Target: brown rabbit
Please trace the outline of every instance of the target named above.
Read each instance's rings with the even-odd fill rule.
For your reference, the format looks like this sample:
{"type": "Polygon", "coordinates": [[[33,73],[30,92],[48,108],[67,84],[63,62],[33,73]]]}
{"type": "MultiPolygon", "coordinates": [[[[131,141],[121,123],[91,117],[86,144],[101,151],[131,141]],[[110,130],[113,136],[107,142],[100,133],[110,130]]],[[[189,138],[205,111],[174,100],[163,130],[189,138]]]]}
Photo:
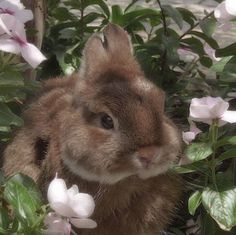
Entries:
{"type": "Polygon", "coordinates": [[[8,175],[18,171],[25,173],[34,178],[45,193],[49,182],[55,177],[57,171],[59,177],[65,179],[68,185],[77,184],[81,192],[85,192],[94,196],[96,207],[92,218],[99,224],[95,230],[78,230],[80,235],[156,235],[165,229],[175,211],[175,206],[179,199],[181,192],[181,180],[175,174],[167,172],[176,160],[181,148],[181,143],[178,132],[175,126],[164,114],[164,92],[145,78],[143,73],[133,56],[128,34],[118,26],[110,24],[104,29],[103,38],[96,34],[89,39],[85,47],[83,61],[79,73],[68,78],[50,80],[46,82],[41,96],[32,103],[24,113],[25,125],[17,134],[10,145],[6,149],[4,158],[5,160],[3,169],[8,175]]]}

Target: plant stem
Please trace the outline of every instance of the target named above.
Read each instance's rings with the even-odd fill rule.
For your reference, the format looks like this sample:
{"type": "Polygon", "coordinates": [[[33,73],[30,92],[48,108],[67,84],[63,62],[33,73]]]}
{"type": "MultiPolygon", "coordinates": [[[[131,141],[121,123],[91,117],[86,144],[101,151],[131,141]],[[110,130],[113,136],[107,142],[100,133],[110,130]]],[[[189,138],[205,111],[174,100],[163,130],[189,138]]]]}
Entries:
{"type": "Polygon", "coordinates": [[[205,16],[205,17],[200,20],[195,24],[191,27],[179,37],[179,41],[180,40],[188,34],[195,28],[198,26],[199,26],[200,23],[206,19],[213,15],[214,11],[211,12],[205,16]]]}
{"type": "MultiPolygon", "coordinates": [[[[166,20],[165,13],[161,5],[161,4],[160,0],[157,0],[157,2],[161,11],[161,16],[163,25],[164,33],[165,36],[168,37],[168,31],[166,20]]],[[[163,54],[161,56],[161,74],[163,75],[165,73],[167,58],[167,51],[168,50],[164,49],[163,54]]]]}
{"type": "Polygon", "coordinates": [[[161,12],[161,17],[162,19],[164,32],[166,36],[168,36],[167,25],[164,11],[161,5],[160,0],[157,0],[157,2],[160,8],[161,12]]]}
{"type": "Polygon", "coordinates": [[[216,169],[215,160],[217,147],[216,147],[218,136],[218,119],[216,119],[212,121],[212,124],[210,128],[210,140],[212,145],[213,151],[213,152],[210,164],[211,164],[210,169],[211,167],[212,177],[212,181],[216,190],[218,191],[218,189],[216,181],[216,169]]]}

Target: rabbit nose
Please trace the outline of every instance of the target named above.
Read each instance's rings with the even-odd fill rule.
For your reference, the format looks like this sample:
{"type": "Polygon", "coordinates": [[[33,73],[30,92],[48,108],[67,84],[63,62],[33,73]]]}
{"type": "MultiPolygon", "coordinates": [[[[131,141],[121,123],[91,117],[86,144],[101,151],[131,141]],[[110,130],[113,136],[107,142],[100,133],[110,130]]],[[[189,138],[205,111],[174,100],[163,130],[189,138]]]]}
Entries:
{"type": "Polygon", "coordinates": [[[143,147],[145,148],[141,148],[138,152],[138,156],[139,160],[144,167],[147,168],[153,163],[153,161],[158,154],[158,148],[154,147],[143,147]]]}

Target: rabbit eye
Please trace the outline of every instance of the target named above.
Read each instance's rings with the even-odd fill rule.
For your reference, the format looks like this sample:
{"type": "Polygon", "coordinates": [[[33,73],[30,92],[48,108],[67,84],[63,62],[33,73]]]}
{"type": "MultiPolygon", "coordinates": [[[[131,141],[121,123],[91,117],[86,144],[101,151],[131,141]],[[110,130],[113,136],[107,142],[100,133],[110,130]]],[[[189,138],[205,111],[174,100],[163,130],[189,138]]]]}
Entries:
{"type": "Polygon", "coordinates": [[[108,129],[112,129],[114,128],[114,124],[112,118],[108,115],[104,113],[103,115],[102,113],[101,120],[101,124],[103,128],[108,129]]]}

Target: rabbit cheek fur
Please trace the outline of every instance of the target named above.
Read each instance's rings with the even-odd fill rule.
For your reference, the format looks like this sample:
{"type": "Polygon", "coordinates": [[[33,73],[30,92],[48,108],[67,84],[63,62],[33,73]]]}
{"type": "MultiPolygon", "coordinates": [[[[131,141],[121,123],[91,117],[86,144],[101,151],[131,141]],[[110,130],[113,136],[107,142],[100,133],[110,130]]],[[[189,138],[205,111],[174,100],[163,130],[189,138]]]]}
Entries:
{"type": "Polygon", "coordinates": [[[181,141],[176,127],[164,114],[164,92],[146,79],[139,66],[132,55],[132,49],[126,32],[118,26],[110,24],[104,29],[104,41],[97,34],[90,38],[85,46],[83,61],[78,75],[62,81],[57,79],[46,82],[44,94],[25,111],[25,127],[19,131],[12,143],[8,146],[5,152],[5,163],[3,169],[8,174],[14,171],[23,171],[34,178],[45,193],[50,181],[58,171],[59,176],[65,179],[68,185],[77,184],[81,192],[86,192],[94,196],[96,207],[92,217],[97,221],[98,227],[93,230],[79,230],[79,234],[86,235],[92,234],[97,235],[152,235],[156,234],[165,228],[170,219],[181,193],[181,180],[175,174],[166,172],[176,161],[181,148],[181,141]],[[32,159],[34,142],[39,138],[49,141],[47,153],[40,169],[36,165],[32,159]],[[24,167],[11,162],[17,159],[17,153],[19,158],[24,156],[24,167]],[[108,120],[108,124],[103,122],[104,118],[108,120]]]}

